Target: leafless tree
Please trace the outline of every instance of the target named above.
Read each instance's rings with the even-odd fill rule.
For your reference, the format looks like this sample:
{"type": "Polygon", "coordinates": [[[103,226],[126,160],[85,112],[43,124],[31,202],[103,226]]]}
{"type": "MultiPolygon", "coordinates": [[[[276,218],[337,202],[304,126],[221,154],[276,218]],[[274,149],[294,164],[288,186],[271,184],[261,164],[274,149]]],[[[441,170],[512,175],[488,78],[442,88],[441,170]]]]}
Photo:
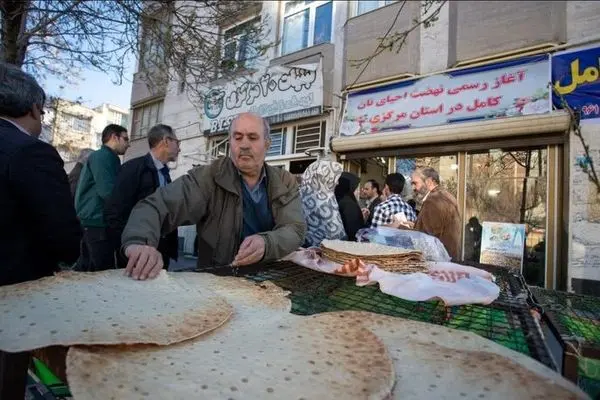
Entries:
{"type": "Polygon", "coordinates": [[[127,58],[138,55],[143,78],[151,87],[173,80],[191,82],[190,90],[198,88],[215,78],[216,74],[226,76],[236,74],[252,60],[262,56],[271,44],[266,41],[268,34],[265,18],[253,21],[234,32],[225,32],[223,28],[240,21],[262,6],[262,2],[212,1],[186,1],[164,0],[151,1],[131,0],[0,0],[0,60],[20,66],[39,77],[56,76],[69,83],[75,82],[83,69],[92,69],[109,74],[117,85],[123,80],[127,58]]]}

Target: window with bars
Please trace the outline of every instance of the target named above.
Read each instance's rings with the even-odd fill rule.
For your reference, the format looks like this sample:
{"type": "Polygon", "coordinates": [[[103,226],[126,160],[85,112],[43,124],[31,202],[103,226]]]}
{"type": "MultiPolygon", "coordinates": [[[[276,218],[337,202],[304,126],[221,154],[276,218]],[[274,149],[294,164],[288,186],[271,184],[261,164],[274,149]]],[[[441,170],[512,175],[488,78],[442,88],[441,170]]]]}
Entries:
{"type": "Polygon", "coordinates": [[[325,133],[326,125],[325,121],[320,121],[318,122],[310,123],[298,125],[294,127],[294,153],[301,153],[309,149],[317,147],[323,147],[325,140],[325,133]]]}
{"type": "Polygon", "coordinates": [[[229,143],[228,136],[224,136],[216,137],[211,140],[210,148],[210,152],[211,156],[218,158],[224,157],[229,155],[229,143]]]}
{"type": "Polygon", "coordinates": [[[286,136],[284,132],[284,128],[278,128],[280,129],[275,129],[271,131],[271,145],[266,155],[267,157],[284,155],[286,150],[285,147],[285,140],[286,136]]]}
{"type": "Polygon", "coordinates": [[[162,100],[142,106],[133,109],[133,117],[131,133],[131,137],[132,139],[145,137],[150,128],[162,121],[163,105],[163,100],[162,100]]]}
{"type": "Polygon", "coordinates": [[[62,118],[66,125],[75,131],[80,132],[90,132],[91,128],[91,119],[87,118],[80,117],[72,114],[67,113],[63,113],[62,118]]]}

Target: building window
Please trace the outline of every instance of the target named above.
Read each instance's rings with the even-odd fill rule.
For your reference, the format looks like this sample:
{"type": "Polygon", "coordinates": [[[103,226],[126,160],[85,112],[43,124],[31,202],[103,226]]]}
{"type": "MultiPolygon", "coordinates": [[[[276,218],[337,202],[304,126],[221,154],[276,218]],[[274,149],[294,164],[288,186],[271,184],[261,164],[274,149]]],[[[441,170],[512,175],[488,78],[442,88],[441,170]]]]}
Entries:
{"type": "Polygon", "coordinates": [[[210,142],[210,155],[215,158],[221,158],[229,155],[229,149],[230,151],[229,144],[228,135],[225,135],[212,138],[210,142]]]}
{"type": "Polygon", "coordinates": [[[68,127],[78,132],[90,132],[91,128],[91,120],[71,114],[63,113],[63,119],[68,127]]]}
{"type": "Polygon", "coordinates": [[[145,137],[149,129],[162,121],[163,104],[163,100],[162,100],[142,106],[133,109],[133,122],[131,132],[131,138],[138,138],[145,137]]]}
{"type": "Polygon", "coordinates": [[[239,68],[252,69],[254,66],[258,55],[256,52],[257,43],[252,43],[256,38],[257,29],[260,22],[260,17],[257,17],[242,23],[223,31],[223,46],[221,67],[226,70],[235,70],[239,68]]]}
{"type": "Polygon", "coordinates": [[[284,10],[282,48],[282,54],[288,54],[311,46],[329,42],[331,41],[332,31],[333,1],[286,1],[284,10]]]}
{"type": "Polygon", "coordinates": [[[166,53],[165,50],[165,40],[168,40],[169,34],[169,25],[165,22],[153,18],[143,23],[142,28],[141,56],[140,61],[140,69],[148,69],[163,65],[166,53]]]}
{"type": "Polygon", "coordinates": [[[360,0],[356,2],[357,6],[356,7],[356,14],[357,16],[368,12],[384,6],[395,2],[395,0],[389,1],[391,0],[360,0]]]}
{"type": "Polygon", "coordinates": [[[286,150],[285,145],[286,136],[284,132],[285,128],[278,128],[280,129],[275,129],[271,131],[271,145],[266,155],[268,157],[284,155],[286,150]]]}
{"type": "Polygon", "coordinates": [[[326,125],[324,121],[310,123],[294,126],[294,153],[302,153],[307,150],[313,148],[323,147],[325,139],[325,131],[326,125]]]}
{"type": "Polygon", "coordinates": [[[109,122],[113,124],[121,125],[122,123],[123,118],[123,114],[120,113],[115,111],[110,111],[110,117],[109,122]]]}

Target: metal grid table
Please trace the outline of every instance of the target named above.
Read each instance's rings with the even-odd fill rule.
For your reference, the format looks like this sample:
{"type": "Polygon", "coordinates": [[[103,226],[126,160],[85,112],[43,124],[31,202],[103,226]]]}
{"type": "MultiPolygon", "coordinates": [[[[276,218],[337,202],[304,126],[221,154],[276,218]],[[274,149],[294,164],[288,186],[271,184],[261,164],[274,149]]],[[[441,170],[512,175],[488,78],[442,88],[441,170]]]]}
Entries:
{"type": "MultiPolygon", "coordinates": [[[[528,355],[553,369],[557,369],[550,356],[539,327],[530,312],[530,308],[527,302],[527,291],[521,278],[506,269],[495,267],[484,267],[496,276],[501,292],[500,297],[490,305],[471,305],[446,307],[441,301],[413,302],[382,293],[377,285],[362,287],[355,286],[355,279],[322,273],[305,268],[289,262],[279,262],[261,266],[240,268],[237,272],[248,279],[259,282],[267,280],[291,292],[292,312],[301,316],[330,311],[357,310],[383,314],[431,323],[473,332],[514,350],[528,355]]],[[[232,268],[208,268],[201,271],[224,275],[232,275],[232,268]]]]}
{"type": "Polygon", "coordinates": [[[562,348],[563,355],[562,360],[562,374],[587,391],[593,398],[596,396],[600,397],[600,339],[600,298],[544,289],[537,287],[530,287],[534,300],[542,311],[544,320],[562,348]]]}

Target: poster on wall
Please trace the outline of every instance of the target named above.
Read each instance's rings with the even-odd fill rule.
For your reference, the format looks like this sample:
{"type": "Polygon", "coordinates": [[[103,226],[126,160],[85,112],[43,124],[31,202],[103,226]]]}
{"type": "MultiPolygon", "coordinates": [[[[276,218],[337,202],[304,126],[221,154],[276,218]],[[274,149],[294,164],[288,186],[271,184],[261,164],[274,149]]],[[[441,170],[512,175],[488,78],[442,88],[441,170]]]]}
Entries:
{"type": "Polygon", "coordinates": [[[558,53],[552,56],[552,82],[554,89],[552,96],[553,103],[556,108],[564,108],[562,103],[563,99],[571,108],[580,111],[581,120],[597,118],[600,118],[600,47],[594,47],[580,50],[571,50],[567,52],[558,53]]]}
{"type": "Polygon", "coordinates": [[[272,124],[318,115],[322,113],[323,97],[323,79],[320,62],[289,67],[281,66],[272,67],[263,74],[258,76],[244,77],[222,86],[212,88],[207,94],[204,101],[203,132],[208,135],[221,133],[227,130],[232,119],[237,115],[243,112],[253,112],[265,117],[272,124]]]}
{"type": "Polygon", "coordinates": [[[446,73],[355,92],[348,95],[340,132],[342,136],[377,133],[392,130],[429,126],[468,121],[485,118],[494,118],[546,113],[551,111],[551,107],[548,83],[550,79],[549,56],[543,55],[487,66],[446,73]]]}
{"type": "Polygon", "coordinates": [[[508,267],[522,272],[525,241],[526,237],[524,224],[501,223],[493,222],[483,222],[482,227],[482,235],[481,244],[480,263],[485,264],[508,267]]]}

